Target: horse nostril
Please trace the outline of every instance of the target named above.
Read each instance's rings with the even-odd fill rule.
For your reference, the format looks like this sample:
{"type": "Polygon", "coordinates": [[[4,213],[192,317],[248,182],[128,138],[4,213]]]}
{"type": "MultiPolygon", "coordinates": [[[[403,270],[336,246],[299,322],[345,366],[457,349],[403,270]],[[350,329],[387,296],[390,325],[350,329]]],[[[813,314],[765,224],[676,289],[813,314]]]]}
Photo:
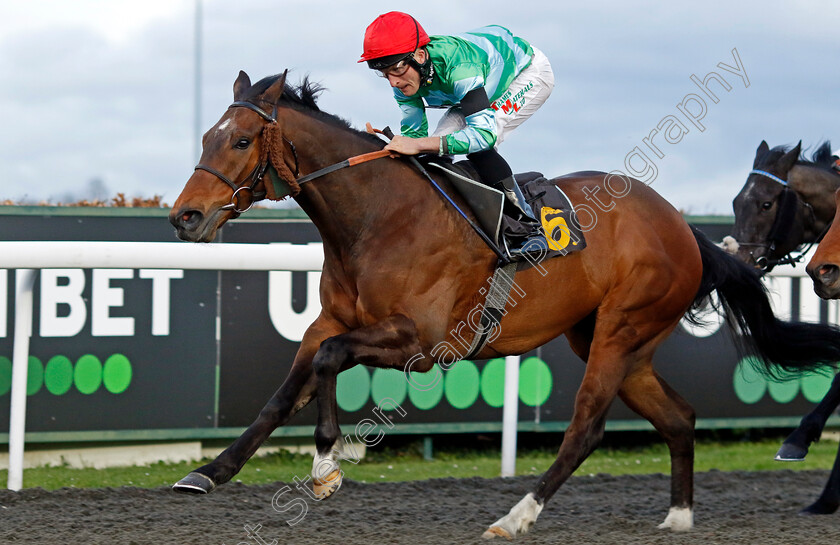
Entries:
{"type": "Polygon", "coordinates": [[[828,263],[819,266],[816,270],[815,279],[825,285],[834,285],[840,278],[840,267],[834,264],[828,263]]]}
{"type": "Polygon", "coordinates": [[[189,230],[199,224],[203,217],[201,212],[194,210],[186,210],[172,218],[172,222],[175,227],[189,230]]]}

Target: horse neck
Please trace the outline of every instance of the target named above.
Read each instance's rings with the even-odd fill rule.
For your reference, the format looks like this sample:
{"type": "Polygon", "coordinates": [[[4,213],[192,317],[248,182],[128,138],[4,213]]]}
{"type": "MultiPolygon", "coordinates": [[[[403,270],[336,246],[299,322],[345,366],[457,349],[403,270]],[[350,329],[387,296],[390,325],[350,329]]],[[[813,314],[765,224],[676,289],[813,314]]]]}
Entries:
{"type": "Polygon", "coordinates": [[[806,227],[806,235],[818,236],[833,219],[835,212],[834,192],[840,187],[840,176],[825,169],[808,165],[796,165],[791,170],[788,176],[789,185],[799,194],[801,199],[813,209],[813,218],[805,217],[806,227]]]}
{"type": "MultiPolygon", "coordinates": [[[[427,184],[415,179],[420,175],[402,162],[387,157],[345,168],[303,184],[296,200],[316,226],[326,246],[338,249],[342,253],[374,238],[377,245],[394,242],[404,243],[406,232],[399,236],[389,236],[401,230],[411,229],[411,222],[418,229],[430,222],[443,228],[452,221],[427,184]]],[[[287,124],[284,120],[284,135],[294,143],[298,154],[301,176],[352,157],[378,149],[375,143],[346,129],[294,112],[287,124]]]]}

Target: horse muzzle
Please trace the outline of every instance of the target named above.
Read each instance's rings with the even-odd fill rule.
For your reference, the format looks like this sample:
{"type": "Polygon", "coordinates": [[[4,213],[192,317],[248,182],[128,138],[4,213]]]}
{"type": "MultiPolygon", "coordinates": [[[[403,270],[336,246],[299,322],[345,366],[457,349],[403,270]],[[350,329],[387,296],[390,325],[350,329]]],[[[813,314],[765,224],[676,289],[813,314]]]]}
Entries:
{"type": "Polygon", "coordinates": [[[806,271],[812,279],[814,284],[814,289],[818,296],[824,299],[836,299],[840,298],[840,266],[832,263],[821,263],[813,265],[809,264],[806,268],[806,271]]]}
{"type": "Polygon", "coordinates": [[[219,227],[226,221],[227,217],[221,217],[230,212],[228,210],[220,208],[208,215],[197,209],[182,208],[178,210],[174,209],[170,212],[169,219],[170,223],[175,227],[177,237],[182,240],[190,242],[211,242],[214,240],[219,227]]]}

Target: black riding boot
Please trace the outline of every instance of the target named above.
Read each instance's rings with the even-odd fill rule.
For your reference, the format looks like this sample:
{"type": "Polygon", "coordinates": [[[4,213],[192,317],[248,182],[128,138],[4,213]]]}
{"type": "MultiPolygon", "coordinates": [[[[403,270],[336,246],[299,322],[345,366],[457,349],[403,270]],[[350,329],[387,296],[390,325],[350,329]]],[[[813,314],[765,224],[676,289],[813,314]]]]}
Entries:
{"type": "MultiPolygon", "coordinates": [[[[531,207],[527,202],[513,175],[510,176],[493,184],[493,187],[503,192],[506,197],[506,204],[510,204],[524,221],[531,220],[533,223],[538,221],[531,207]]],[[[517,214],[510,214],[515,216],[517,214]]]]}
{"type": "Polygon", "coordinates": [[[471,154],[467,156],[474,166],[480,177],[482,182],[504,193],[506,197],[505,202],[505,214],[503,232],[504,245],[509,257],[513,259],[521,258],[524,254],[548,251],[548,246],[541,228],[540,222],[525,199],[516,181],[508,164],[495,149],[491,149],[471,154]]]}
{"type": "Polygon", "coordinates": [[[510,225],[505,234],[505,250],[510,257],[515,260],[520,258],[527,254],[539,253],[543,254],[547,252],[549,248],[539,220],[526,200],[514,177],[510,176],[493,185],[506,195],[506,208],[511,209],[509,214],[516,222],[506,222],[506,225],[510,225]]]}

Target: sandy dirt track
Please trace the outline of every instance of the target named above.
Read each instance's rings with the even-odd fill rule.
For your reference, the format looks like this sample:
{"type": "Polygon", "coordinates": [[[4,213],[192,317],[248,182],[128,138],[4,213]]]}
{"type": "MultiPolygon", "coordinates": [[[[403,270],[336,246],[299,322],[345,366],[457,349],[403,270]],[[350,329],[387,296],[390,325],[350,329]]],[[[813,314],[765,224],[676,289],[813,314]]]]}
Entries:
{"type": "MultiPolygon", "coordinates": [[[[285,483],[253,486],[239,483],[224,485],[208,496],[183,496],[166,489],[125,488],[0,491],[0,543],[79,544],[202,544],[225,545],[271,543],[300,545],[457,544],[492,543],[479,538],[486,527],[509,510],[531,488],[533,477],[509,479],[443,479],[398,483],[364,484],[347,480],[334,498],[318,503],[293,488],[278,498],[278,508],[297,498],[297,505],[307,504],[307,512],[299,523],[291,527],[285,522],[301,512],[298,506],[282,513],[272,508],[272,499],[285,483]],[[249,538],[243,526],[259,527],[256,537],[249,538]]],[[[797,516],[798,510],[815,500],[827,479],[828,471],[783,471],[768,472],[698,473],[696,480],[695,530],[680,535],[655,529],[667,514],[669,477],[661,475],[611,477],[605,475],[573,477],[546,506],[533,530],[515,542],[525,544],[553,544],[558,543],[698,545],[702,544],[809,545],[840,543],[840,514],[816,517],[797,516]]]]}

